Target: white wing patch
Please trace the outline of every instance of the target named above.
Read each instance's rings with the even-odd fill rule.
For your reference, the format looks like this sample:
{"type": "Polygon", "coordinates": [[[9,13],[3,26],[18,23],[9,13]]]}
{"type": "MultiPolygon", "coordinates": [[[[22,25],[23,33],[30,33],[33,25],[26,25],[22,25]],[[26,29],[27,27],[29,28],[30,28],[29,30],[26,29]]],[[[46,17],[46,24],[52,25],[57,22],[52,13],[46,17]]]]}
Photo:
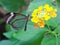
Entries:
{"type": "Polygon", "coordinates": [[[13,11],[12,13],[11,11],[11,16],[9,16],[6,22],[7,24],[9,22],[14,15],[13,11]]]}

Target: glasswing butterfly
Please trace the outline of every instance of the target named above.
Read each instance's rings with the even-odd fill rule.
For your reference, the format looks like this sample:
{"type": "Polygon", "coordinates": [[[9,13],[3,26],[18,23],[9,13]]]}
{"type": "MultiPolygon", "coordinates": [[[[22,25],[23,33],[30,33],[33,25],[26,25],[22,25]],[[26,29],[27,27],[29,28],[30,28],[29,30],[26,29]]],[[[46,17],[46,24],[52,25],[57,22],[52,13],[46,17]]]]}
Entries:
{"type": "Polygon", "coordinates": [[[6,23],[11,25],[14,29],[18,30],[18,29],[22,28],[22,26],[26,27],[24,29],[24,31],[26,31],[28,19],[29,19],[29,15],[27,16],[22,14],[16,13],[10,12],[12,13],[7,13],[4,17],[4,19],[6,23]]]}

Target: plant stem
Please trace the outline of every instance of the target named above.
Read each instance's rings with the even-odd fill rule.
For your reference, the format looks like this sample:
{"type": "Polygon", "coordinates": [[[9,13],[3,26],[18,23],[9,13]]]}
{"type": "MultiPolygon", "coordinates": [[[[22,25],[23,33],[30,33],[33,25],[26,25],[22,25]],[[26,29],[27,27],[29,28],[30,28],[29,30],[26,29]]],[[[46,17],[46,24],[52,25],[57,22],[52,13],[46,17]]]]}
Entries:
{"type": "Polygon", "coordinates": [[[46,20],[46,24],[49,30],[48,31],[50,34],[51,32],[51,30],[48,24],[47,25],[47,21],[46,20]]]}
{"type": "Polygon", "coordinates": [[[58,45],[58,38],[57,34],[55,34],[56,40],[56,45],[58,45]]]}

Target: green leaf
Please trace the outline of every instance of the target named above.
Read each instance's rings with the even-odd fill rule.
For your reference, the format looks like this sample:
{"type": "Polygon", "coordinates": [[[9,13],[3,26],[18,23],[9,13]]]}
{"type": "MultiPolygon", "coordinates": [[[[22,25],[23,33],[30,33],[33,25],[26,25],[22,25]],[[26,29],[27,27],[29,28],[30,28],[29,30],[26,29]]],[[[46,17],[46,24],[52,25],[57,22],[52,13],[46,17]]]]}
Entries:
{"type": "Polygon", "coordinates": [[[45,36],[42,41],[40,45],[60,45],[60,36],[56,37],[53,35],[47,35],[49,34],[45,35],[45,36]]]}
{"type": "MultiPolygon", "coordinates": [[[[43,36],[47,30],[46,28],[42,28],[41,30],[41,28],[35,29],[35,28],[32,22],[28,22],[27,29],[25,32],[23,28],[23,30],[19,30],[15,32],[14,31],[5,33],[4,35],[9,38],[14,39],[20,40],[20,42],[24,42],[19,44],[26,45],[39,45],[43,37],[43,36]]],[[[9,29],[12,30],[14,29],[9,29]]]]}
{"type": "Polygon", "coordinates": [[[21,8],[25,3],[24,0],[0,0],[0,3],[6,11],[11,12],[15,12],[21,8]]]}
{"type": "Polygon", "coordinates": [[[60,34],[60,25],[58,25],[56,29],[53,31],[55,32],[59,34],[60,34]]]}
{"type": "Polygon", "coordinates": [[[13,36],[16,35],[16,31],[9,31],[11,32],[7,32],[3,33],[3,35],[10,39],[14,39],[13,36]]]}
{"type": "Polygon", "coordinates": [[[25,10],[21,12],[21,14],[26,15],[28,14],[27,10],[25,10]]]}
{"type": "Polygon", "coordinates": [[[2,40],[1,42],[0,40],[0,45],[22,45],[23,42],[21,42],[17,40],[2,40]]]}
{"type": "Polygon", "coordinates": [[[51,19],[47,21],[47,24],[53,28],[56,28],[57,27],[59,23],[57,22],[56,22],[55,18],[53,19],[52,17],[51,19]]]}
{"type": "Polygon", "coordinates": [[[12,41],[8,40],[2,40],[1,42],[0,40],[0,45],[12,45],[12,41]]]}

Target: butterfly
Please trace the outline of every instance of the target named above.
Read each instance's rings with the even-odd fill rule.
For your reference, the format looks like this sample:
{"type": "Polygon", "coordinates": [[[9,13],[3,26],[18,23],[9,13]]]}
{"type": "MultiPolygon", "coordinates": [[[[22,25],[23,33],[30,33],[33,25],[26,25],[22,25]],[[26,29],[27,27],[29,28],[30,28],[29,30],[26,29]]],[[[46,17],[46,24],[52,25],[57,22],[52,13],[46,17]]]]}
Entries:
{"type": "Polygon", "coordinates": [[[6,23],[11,25],[14,29],[18,30],[18,29],[22,28],[22,26],[26,27],[24,29],[24,31],[26,31],[28,19],[29,19],[29,15],[27,16],[22,14],[10,12],[11,13],[7,13],[4,17],[4,19],[6,23]]]}

